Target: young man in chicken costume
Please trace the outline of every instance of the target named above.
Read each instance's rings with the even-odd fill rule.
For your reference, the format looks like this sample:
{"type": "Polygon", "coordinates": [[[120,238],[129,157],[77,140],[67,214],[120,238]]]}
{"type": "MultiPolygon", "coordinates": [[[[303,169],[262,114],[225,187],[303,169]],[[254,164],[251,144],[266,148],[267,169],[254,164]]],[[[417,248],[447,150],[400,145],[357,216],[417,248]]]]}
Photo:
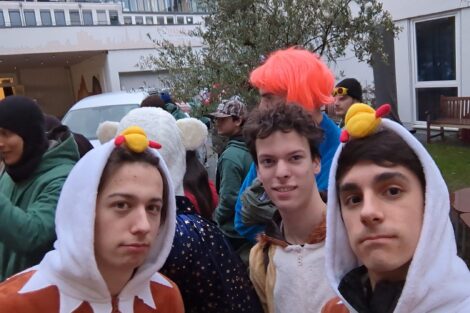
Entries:
{"type": "Polygon", "coordinates": [[[159,144],[148,140],[142,129],[134,127],[126,130],[114,140],[94,149],[85,155],[72,170],[63,187],[56,212],[56,225],[57,239],[54,250],[47,254],[39,265],[10,278],[0,286],[0,307],[2,312],[29,313],[63,313],[156,312],[179,313],[184,312],[183,303],[178,289],[172,281],[158,273],[170,251],[175,230],[175,199],[171,179],[165,163],[155,148],[159,148],[159,144]]]}
{"type": "Polygon", "coordinates": [[[355,104],[347,111],[345,129],[341,137],[342,144],[336,152],[330,174],[327,214],[326,271],[328,278],[338,297],[329,301],[323,309],[322,313],[344,313],[348,312],[375,313],[407,313],[411,312],[456,313],[470,312],[470,275],[467,266],[457,255],[454,233],[449,217],[449,196],[447,187],[438,168],[425,148],[402,126],[388,119],[381,118],[390,108],[387,104],[375,110],[364,104],[355,104]]]}

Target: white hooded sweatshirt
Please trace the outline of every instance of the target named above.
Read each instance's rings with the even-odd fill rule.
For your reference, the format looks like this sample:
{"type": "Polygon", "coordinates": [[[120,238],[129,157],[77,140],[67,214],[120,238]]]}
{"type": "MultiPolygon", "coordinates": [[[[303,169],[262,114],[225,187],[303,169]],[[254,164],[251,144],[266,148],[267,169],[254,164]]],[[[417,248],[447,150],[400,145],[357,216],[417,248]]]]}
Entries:
{"type": "MultiPolygon", "coordinates": [[[[411,263],[409,267],[405,284],[393,313],[466,313],[470,312],[470,273],[464,262],[457,256],[457,252],[453,228],[449,218],[449,211],[450,207],[447,187],[437,166],[429,154],[419,141],[404,128],[398,124],[387,119],[382,119],[380,127],[390,129],[404,139],[418,157],[422,164],[426,183],[425,190],[425,203],[423,223],[419,240],[411,263]]],[[[345,144],[341,144],[334,157],[329,179],[327,217],[326,256],[326,267],[328,279],[338,296],[351,312],[356,312],[338,291],[338,287],[342,278],[350,271],[362,265],[350,247],[346,230],[342,219],[337,196],[335,179],[338,158],[345,144]]]]}
{"type": "MultiPolygon", "coordinates": [[[[94,313],[108,313],[112,311],[112,299],[105,282],[97,267],[94,251],[94,235],[95,211],[98,187],[103,170],[111,153],[115,147],[114,142],[111,141],[90,151],[79,161],[70,173],[63,187],[58,204],[55,221],[56,225],[57,240],[54,245],[55,249],[46,254],[40,264],[9,279],[12,281],[18,276],[23,275],[27,272],[35,271],[17,293],[11,295],[12,299],[18,298],[18,302],[28,302],[28,295],[39,294],[51,286],[57,286],[60,306],[58,313],[69,313],[74,311],[86,300],[94,313]],[[26,297],[22,301],[21,296],[26,297]]],[[[157,272],[164,264],[171,248],[175,230],[176,211],[175,198],[171,179],[166,165],[157,150],[148,148],[160,159],[162,173],[166,178],[170,187],[168,191],[168,208],[166,220],[160,227],[157,239],[153,243],[146,259],[120,293],[117,300],[119,311],[123,313],[134,312],[135,299],[139,298],[148,306],[159,312],[155,299],[159,296],[152,294],[151,282],[177,290],[172,282],[157,272]]],[[[9,280],[4,285],[8,291],[9,280]]]]}

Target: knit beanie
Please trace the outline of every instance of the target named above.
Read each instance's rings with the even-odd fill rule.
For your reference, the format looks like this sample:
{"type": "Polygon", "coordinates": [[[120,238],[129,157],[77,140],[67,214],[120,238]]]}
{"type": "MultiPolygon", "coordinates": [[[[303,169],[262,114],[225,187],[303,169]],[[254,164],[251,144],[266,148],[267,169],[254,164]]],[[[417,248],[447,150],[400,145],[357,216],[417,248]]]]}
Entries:
{"type": "Polygon", "coordinates": [[[21,96],[10,96],[0,101],[0,127],[8,130],[20,136],[23,140],[23,152],[19,161],[15,164],[5,165],[5,169],[14,182],[19,182],[30,177],[40,164],[43,155],[46,151],[48,147],[48,142],[46,136],[44,115],[41,110],[33,100],[27,97],[21,96]]]}
{"type": "Polygon", "coordinates": [[[362,102],[362,88],[360,82],[353,78],[346,78],[337,84],[336,87],[342,87],[347,88],[347,95],[352,97],[360,102],[362,102]]]}

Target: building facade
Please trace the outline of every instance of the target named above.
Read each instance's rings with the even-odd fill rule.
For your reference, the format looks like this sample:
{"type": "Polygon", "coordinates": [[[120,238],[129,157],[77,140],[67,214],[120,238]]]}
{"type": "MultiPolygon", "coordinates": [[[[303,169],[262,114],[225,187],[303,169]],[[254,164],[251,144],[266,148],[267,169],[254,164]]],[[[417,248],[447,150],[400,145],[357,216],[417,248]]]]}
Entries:
{"type": "Polygon", "coordinates": [[[398,36],[394,41],[394,46],[397,98],[399,114],[402,120],[417,125],[423,125],[426,117],[424,112],[428,111],[437,115],[440,95],[455,96],[470,96],[470,57],[470,31],[470,1],[466,0],[383,0],[384,8],[390,12],[395,23],[401,30],[398,36]]]}
{"type": "Polygon", "coordinates": [[[152,39],[159,40],[166,39],[176,44],[190,44],[197,49],[202,44],[198,38],[191,37],[186,34],[203,22],[204,9],[194,0],[122,0],[120,1],[0,1],[0,98],[10,94],[23,94],[38,100],[44,111],[60,117],[80,98],[90,94],[123,90],[132,90],[144,88],[162,88],[161,78],[165,76],[165,70],[155,71],[138,67],[140,58],[156,52],[152,39]]]}

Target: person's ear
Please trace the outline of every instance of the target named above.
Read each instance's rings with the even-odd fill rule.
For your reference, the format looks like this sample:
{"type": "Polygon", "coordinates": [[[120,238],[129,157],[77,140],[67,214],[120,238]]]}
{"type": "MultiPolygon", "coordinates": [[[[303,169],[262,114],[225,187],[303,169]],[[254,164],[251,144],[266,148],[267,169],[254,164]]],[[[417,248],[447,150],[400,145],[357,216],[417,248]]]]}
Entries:
{"type": "Polygon", "coordinates": [[[239,127],[241,126],[243,121],[242,118],[233,118],[234,124],[239,127]]]}
{"type": "Polygon", "coordinates": [[[319,157],[315,157],[312,161],[314,165],[314,173],[316,176],[319,172],[320,174],[321,168],[321,161],[319,157]]]}

